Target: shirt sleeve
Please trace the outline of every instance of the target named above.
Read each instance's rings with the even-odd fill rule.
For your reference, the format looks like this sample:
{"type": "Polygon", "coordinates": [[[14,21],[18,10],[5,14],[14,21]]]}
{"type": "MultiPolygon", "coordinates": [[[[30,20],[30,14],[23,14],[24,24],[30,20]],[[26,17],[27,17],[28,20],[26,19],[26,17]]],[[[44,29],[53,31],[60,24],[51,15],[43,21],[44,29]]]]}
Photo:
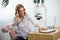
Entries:
{"type": "Polygon", "coordinates": [[[36,20],[31,18],[30,16],[26,15],[29,21],[31,21],[31,22],[35,27],[37,23],[36,20]]]}
{"type": "Polygon", "coordinates": [[[12,30],[16,30],[16,26],[12,26],[12,25],[16,20],[15,16],[12,20],[12,22],[13,23],[9,24],[9,28],[12,30]]]}

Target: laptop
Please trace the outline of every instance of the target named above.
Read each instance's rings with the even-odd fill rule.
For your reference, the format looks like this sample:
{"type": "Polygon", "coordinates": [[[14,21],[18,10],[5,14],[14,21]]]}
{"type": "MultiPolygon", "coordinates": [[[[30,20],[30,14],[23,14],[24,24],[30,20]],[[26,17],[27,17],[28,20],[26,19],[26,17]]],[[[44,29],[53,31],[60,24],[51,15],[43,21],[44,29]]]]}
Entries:
{"type": "Polygon", "coordinates": [[[55,15],[54,22],[54,23],[51,29],[44,30],[40,30],[40,32],[48,33],[57,31],[53,28],[55,28],[56,21],[56,17],[55,15]]]}

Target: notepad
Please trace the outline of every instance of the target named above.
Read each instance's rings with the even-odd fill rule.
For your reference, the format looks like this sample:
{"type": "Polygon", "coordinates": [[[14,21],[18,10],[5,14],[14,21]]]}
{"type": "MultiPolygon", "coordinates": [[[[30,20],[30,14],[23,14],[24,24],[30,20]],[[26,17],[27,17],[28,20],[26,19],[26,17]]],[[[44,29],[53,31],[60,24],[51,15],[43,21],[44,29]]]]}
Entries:
{"type": "Polygon", "coordinates": [[[53,29],[50,29],[46,30],[40,30],[40,32],[49,33],[49,32],[53,32],[57,31],[53,29]]]}

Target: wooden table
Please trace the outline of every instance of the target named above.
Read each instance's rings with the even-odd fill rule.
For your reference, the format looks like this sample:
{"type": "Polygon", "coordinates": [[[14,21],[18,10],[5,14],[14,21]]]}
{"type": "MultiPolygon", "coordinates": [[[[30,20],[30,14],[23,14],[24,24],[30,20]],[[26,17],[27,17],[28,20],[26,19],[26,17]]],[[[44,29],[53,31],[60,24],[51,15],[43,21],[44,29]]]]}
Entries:
{"type": "Polygon", "coordinates": [[[60,38],[60,30],[56,30],[55,32],[47,33],[38,33],[32,32],[28,33],[28,40],[58,40],[56,39],[60,38]]]}

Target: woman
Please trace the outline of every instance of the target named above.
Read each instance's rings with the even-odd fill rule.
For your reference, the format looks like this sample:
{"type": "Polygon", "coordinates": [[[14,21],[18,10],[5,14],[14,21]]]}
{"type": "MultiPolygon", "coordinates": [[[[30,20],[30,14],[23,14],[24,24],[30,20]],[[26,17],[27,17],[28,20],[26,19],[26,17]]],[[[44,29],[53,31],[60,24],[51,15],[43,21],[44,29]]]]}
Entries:
{"type": "Polygon", "coordinates": [[[31,31],[29,27],[29,24],[32,23],[33,24],[40,29],[40,26],[38,24],[34,23],[35,22],[31,20],[26,13],[25,10],[24,6],[20,4],[19,3],[16,7],[16,11],[15,9],[16,13],[15,14],[16,18],[15,16],[14,21],[12,25],[13,26],[17,26],[17,28],[18,29],[14,30],[9,27],[9,24],[6,28],[5,26],[5,30],[11,33],[12,37],[16,40],[28,40],[28,32],[30,32],[31,31]]]}

